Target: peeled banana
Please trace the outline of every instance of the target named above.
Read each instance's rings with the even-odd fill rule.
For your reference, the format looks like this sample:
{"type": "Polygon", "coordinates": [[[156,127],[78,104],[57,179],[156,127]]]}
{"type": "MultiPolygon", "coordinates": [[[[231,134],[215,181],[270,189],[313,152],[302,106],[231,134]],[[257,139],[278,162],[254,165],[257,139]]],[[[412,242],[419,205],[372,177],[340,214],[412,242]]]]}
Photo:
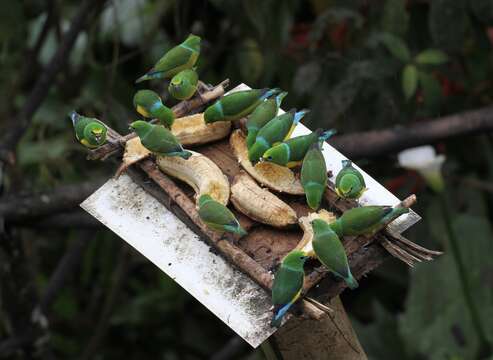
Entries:
{"type": "Polygon", "coordinates": [[[151,152],[143,146],[141,142],[139,137],[136,137],[129,140],[125,143],[125,149],[121,164],[113,177],[117,178],[129,167],[133,164],[138,162],[150,156],[151,152]]]}
{"type": "Polygon", "coordinates": [[[235,177],[231,189],[231,201],[236,209],[254,220],[274,227],[283,228],[297,223],[297,213],[287,204],[266,189],[262,189],[247,173],[240,171],[235,177]]]}
{"type": "Polygon", "coordinates": [[[261,184],[275,191],[296,195],[303,195],[304,191],[299,179],[289,168],[269,162],[260,162],[254,165],[249,160],[245,137],[240,130],[234,130],[230,138],[230,144],[243,169],[256,180],[261,184]]]}
{"type": "Polygon", "coordinates": [[[205,156],[192,150],[192,156],[187,160],[179,157],[157,156],[156,162],[160,170],[169,175],[183,181],[192,187],[196,194],[197,202],[201,195],[208,194],[216,201],[226,206],[228,204],[230,192],[230,186],[227,178],[215,163],[205,156]]]}
{"type": "Polygon", "coordinates": [[[171,128],[171,132],[175,135],[183,146],[197,145],[212,142],[224,138],[230,133],[231,127],[231,121],[221,121],[208,124],[204,123],[204,115],[201,113],[192,115],[176,119],[175,120],[171,128]]]}
{"type": "Polygon", "coordinates": [[[298,222],[303,231],[303,236],[302,238],[296,247],[296,249],[304,251],[308,255],[306,256],[314,257],[316,256],[312,247],[313,231],[312,227],[311,222],[316,219],[322,219],[328,223],[332,223],[336,220],[336,216],[332,213],[324,209],[322,209],[317,212],[310,213],[309,215],[299,218],[298,222]]]}

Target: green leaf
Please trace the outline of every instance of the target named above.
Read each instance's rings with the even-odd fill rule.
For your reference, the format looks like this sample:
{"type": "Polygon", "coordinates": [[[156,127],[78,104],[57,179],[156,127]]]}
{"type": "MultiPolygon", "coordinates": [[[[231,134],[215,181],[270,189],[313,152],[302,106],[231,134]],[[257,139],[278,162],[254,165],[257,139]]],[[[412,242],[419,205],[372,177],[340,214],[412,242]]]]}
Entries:
{"type": "MultiPolygon", "coordinates": [[[[445,254],[432,262],[419,264],[411,273],[411,286],[406,302],[406,311],[399,320],[399,327],[409,352],[416,357],[422,355],[429,359],[448,359],[454,356],[459,356],[465,359],[473,359],[478,347],[478,340],[472,326],[469,314],[466,308],[454,260],[446,246],[445,254]]],[[[459,249],[468,272],[467,274],[471,287],[472,296],[480,312],[481,317],[490,341],[493,337],[493,288],[490,280],[492,271],[491,256],[493,250],[492,233],[490,225],[486,218],[463,214],[456,217],[453,223],[453,228],[459,240],[459,249]]],[[[441,213],[435,213],[436,218],[441,213]]]]}
{"type": "Polygon", "coordinates": [[[384,5],[382,13],[381,21],[381,27],[385,32],[392,33],[396,35],[403,36],[407,32],[409,21],[409,15],[406,9],[406,1],[402,0],[387,0],[384,5]]]}
{"type": "Polygon", "coordinates": [[[410,62],[411,58],[409,49],[402,39],[396,36],[389,33],[383,33],[378,36],[379,41],[381,42],[394,57],[406,63],[410,62]]]}
{"type": "Polygon", "coordinates": [[[418,64],[429,65],[440,65],[445,63],[449,61],[447,54],[440,50],[436,49],[427,49],[418,54],[415,59],[418,64]]]}
{"type": "Polygon", "coordinates": [[[252,38],[248,38],[241,43],[240,48],[237,52],[237,58],[239,70],[242,77],[246,83],[255,83],[259,79],[262,74],[264,70],[264,58],[259,46],[258,42],[252,38]]]}
{"type": "Polygon", "coordinates": [[[439,82],[430,74],[420,71],[419,74],[419,82],[423,93],[425,105],[427,108],[434,111],[437,110],[441,103],[442,97],[442,90],[439,82]]]}
{"type": "Polygon", "coordinates": [[[402,87],[405,98],[408,100],[415,94],[417,88],[418,82],[418,71],[415,65],[409,64],[404,67],[402,74],[402,87]]]}

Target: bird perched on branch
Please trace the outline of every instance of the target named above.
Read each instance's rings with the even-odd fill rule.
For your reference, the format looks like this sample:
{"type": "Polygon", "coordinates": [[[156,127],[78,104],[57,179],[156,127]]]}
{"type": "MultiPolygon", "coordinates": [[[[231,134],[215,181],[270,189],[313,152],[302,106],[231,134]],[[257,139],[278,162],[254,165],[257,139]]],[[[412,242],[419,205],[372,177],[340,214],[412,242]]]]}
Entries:
{"type": "Polygon", "coordinates": [[[309,258],[303,251],[297,250],[293,250],[285,256],[279,268],[275,274],[272,290],[272,302],[274,306],[274,316],[271,322],[271,326],[278,327],[281,325],[282,319],[289,309],[299,298],[302,291],[304,279],[304,267],[305,261],[309,258]]]}
{"type": "Polygon", "coordinates": [[[324,157],[320,147],[320,143],[318,142],[312,144],[304,158],[302,163],[301,174],[301,183],[305,192],[307,203],[312,210],[317,210],[320,206],[324,192],[327,186],[327,170],[324,157]]]}
{"type": "Polygon", "coordinates": [[[365,181],[360,171],[353,167],[351,160],[342,160],[342,167],[341,171],[337,174],[335,183],[335,187],[336,192],[340,197],[344,198],[357,199],[367,190],[366,186],[365,181]]]}
{"type": "Polygon", "coordinates": [[[379,206],[364,206],[350,209],[345,212],[334,222],[329,225],[337,234],[340,237],[348,235],[350,236],[361,235],[371,236],[401,215],[409,212],[408,208],[401,207],[379,206]]]}
{"type": "Polygon", "coordinates": [[[169,93],[176,99],[181,100],[186,100],[190,98],[194,95],[197,90],[198,80],[198,75],[194,68],[184,70],[175,75],[171,80],[168,89],[169,93]]]}
{"type": "Polygon", "coordinates": [[[275,163],[279,165],[290,167],[294,167],[300,164],[312,144],[316,142],[323,142],[337,132],[334,130],[323,131],[322,129],[317,129],[316,131],[306,135],[299,136],[285,140],[281,143],[274,146],[266,151],[262,156],[262,160],[275,163]]]}
{"type": "Polygon", "coordinates": [[[324,265],[338,277],[342,278],[351,289],[358,287],[358,283],[351,273],[347,257],[342,243],[340,239],[327,222],[321,219],[316,219],[311,222],[314,236],[312,242],[313,249],[317,257],[323,265],[324,265]]]}
{"type": "Polygon", "coordinates": [[[201,37],[191,34],[190,34],[185,41],[169,50],[147,73],[136,80],[137,83],[147,80],[154,79],[171,78],[183,70],[192,68],[196,63],[200,53],[201,37]]]}
{"type": "Polygon", "coordinates": [[[198,203],[199,208],[198,213],[202,220],[207,226],[216,231],[233,233],[238,235],[241,237],[248,233],[243,229],[234,215],[227,207],[215,200],[209,194],[205,194],[200,196],[198,203]]]}
{"type": "Polygon", "coordinates": [[[248,149],[252,146],[255,141],[258,132],[263,126],[277,115],[281,104],[283,99],[289,93],[285,92],[281,92],[281,93],[262,102],[251,114],[248,118],[246,124],[247,132],[248,130],[246,141],[248,149]]]}
{"type": "Polygon", "coordinates": [[[210,123],[218,121],[232,121],[237,120],[248,115],[263,101],[268,98],[281,92],[279,88],[271,89],[266,88],[264,89],[254,89],[234,92],[223,97],[207,108],[204,113],[204,119],[206,123],[210,123]]]}
{"type": "Polygon", "coordinates": [[[289,137],[295,127],[309,110],[302,110],[298,112],[294,109],[275,117],[262,127],[258,132],[254,143],[248,150],[249,159],[253,164],[257,163],[265,152],[275,144],[284,140],[289,137]]]}
{"type": "Polygon", "coordinates": [[[178,140],[168,129],[161,125],[156,125],[140,120],[130,124],[130,128],[137,133],[143,146],[150,151],[158,155],[169,156],[178,156],[187,159],[193,154],[191,152],[184,150],[182,146],[178,140]]]}
{"type": "Polygon", "coordinates": [[[83,116],[74,111],[72,111],[69,115],[72,121],[75,132],[76,139],[83,145],[88,148],[93,149],[98,147],[106,143],[107,139],[107,128],[102,122],[95,118],[91,118],[83,116]]]}
{"type": "Polygon", "coordinates": [[[138,90],[134,96],[133,101],[134,106],[139,113],[146,118],[157,118],[161,124],[169,128],[170,128],[174,121],[175,116],[172,110],[163,104],[162,100],[159,95],[155,92],[151,90],[138,90]]]}

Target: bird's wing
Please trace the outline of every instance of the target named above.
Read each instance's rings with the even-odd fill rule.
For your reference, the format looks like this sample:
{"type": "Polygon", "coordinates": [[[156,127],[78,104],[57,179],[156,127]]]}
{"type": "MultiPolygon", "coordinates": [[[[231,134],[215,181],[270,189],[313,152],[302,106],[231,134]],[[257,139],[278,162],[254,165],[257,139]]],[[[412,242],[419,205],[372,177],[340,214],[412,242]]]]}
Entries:
{"type": "Polygon", "coordinates": [[[303,285],[304,273],[300,271],[295,271],[285,267],[281,266],[281,267],[276,274],[272,290],[272,300],[274,305],[285,305],[291,302],[294,302],[299,295],[303,285]]]}

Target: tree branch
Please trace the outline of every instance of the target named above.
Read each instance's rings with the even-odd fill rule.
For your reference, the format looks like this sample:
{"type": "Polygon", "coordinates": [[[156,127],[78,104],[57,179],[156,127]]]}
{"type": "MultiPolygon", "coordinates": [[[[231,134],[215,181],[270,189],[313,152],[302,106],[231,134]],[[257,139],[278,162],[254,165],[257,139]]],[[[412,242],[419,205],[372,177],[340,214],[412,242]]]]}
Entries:
{"type": "Polygon", "coordinates": [[[83,29],[87,19],[92,11],[99,11],[105,2],[100,0],[85,0],[80,6],[72,21],[70,28],[64,35],[62,40],[56,52],[48,65],[42,72],[22,108],[12,122],[13,126],[2,137],[0,143],[0,161],[4,162],[8,162],[12,160],[15,147],[27,128],[29,127],[32,117],[47,96],[49,89],[53,83],[57,74],[63,69],[66,64],[71,51],[79,34],[83,29]]]}
{"type": "Polygon", "coordinates": [[[423,121],[407,126],[402,126],[379,130],[375,130],[338,136],[331,139],[329,143],[342,152],[348,157],[353,159],[365,157],[373,157],[395,152],[408,148],[416,146],[438,142],[452,137],[476,134],[486,132],[493,131],[493,105],[476,110],[459,113],[428,121],[423,121]]]}
{"type": "Polygon", "coordinates": [[[63,185],[56,188],[51,191],[37,194],[21,194],[11,195],[6,197],[0,201],[0,218],[3,218],[6,223],[18,223],[30,221],[44,216],[51,215],[76,208],[80,203],[103,183],[103,179],[99,179],[77,184],[63,185]]]}

